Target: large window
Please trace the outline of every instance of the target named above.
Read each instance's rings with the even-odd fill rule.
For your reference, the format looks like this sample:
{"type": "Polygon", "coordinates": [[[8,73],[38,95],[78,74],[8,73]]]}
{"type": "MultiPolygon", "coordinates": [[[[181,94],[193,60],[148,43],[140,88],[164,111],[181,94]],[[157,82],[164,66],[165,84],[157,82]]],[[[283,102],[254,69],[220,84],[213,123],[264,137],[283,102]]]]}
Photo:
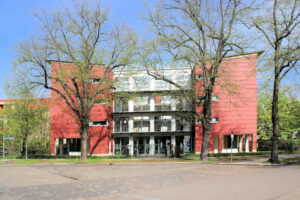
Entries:
{"type": "MultiPolygon", "coordinates": [[[[231,148],[231,135],[225,135],[223,136],[224,140],[224,149],[226,149],[231,148]]],[[[234,135],[232,143],[232,148],[236,148],[237,148],[238,144],[238,135],[234,135]]]]}
{"type": "Polygon", "coordinates": [[[149,111],[150,109],[150,97],[148,96],[144,96],[142,97],[138,97],[134,98],[134,111],[149,111]]]}
{"type": "Polygon", "coordinates": [[[155,131],[164,132],[171,131],[171,116],[155,116],[154,121],[155,127],[155,131]]]}
{"type": "Polygon", "coordinates": [[[128,99],[126,98],[117,98],[116,100],[115,98],[114,107],[115,107],[114,112],[127,112],[128,110],[128,99]]]}
{"type": "Polygon", "coordinates": [[[190,123],[189,123],[187,119],[186,119],[182,116],[176,116],[176,131],[190,131],[191,129],[190,123]]]}
{"type": "Polygon", "coordinates": [[[149,116],[136,116],[134,117],[133,118],[134,125],[133,132],[149,132],[150,130],[150,121],[149,116]]]}
{"type": "Polygon", "coordinates": [[[129,142],[129,138],[127,137],[121,138],[123,137],[116,137],[118,138],[114,138],[114,142],[115,152],[114,150],[115,155],[128,155],[129,153],[129,148],[128,146],[129,142]]]}
{"type": "Polygon", "coordinates": [[[118,117],[120,118],[115,118],[114,125],[114,132],[128,132],[128,117],[118,117]]]}
{"type": "Polygon", "coordinates": [[[171,110],[171,96],[155,96],[155,110],[158,111],[166,111],[171,110]]]}

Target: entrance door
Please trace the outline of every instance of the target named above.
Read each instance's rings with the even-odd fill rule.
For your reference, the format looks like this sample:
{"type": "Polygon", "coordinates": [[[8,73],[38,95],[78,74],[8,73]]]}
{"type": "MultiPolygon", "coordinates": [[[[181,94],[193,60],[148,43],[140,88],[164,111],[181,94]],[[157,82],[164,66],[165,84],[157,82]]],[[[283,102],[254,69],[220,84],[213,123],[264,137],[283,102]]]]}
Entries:
{"type": "Polygon", "coordinates": [[[148,137],[136,137],[138,138],[134,138],[134,155],[149,155],[150,151],[150,142],[149,144],[150,138],[148,137]]]}
{"type": "Polygon", "coordinates": [[[155,137],[155,154],[157,154],[166,155],[166,156],[171,154],[172,153],[171,150],[171,136],[158,136],[160,137],[155,137]]]}

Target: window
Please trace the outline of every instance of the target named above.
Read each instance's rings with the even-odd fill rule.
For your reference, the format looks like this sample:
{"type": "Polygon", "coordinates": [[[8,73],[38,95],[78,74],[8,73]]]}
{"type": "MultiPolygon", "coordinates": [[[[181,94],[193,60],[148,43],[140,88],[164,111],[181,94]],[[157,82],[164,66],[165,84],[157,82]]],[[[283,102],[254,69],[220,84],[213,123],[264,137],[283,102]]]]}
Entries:
{"type": "Polygon", "coordinates": [[[89,122],[89,126],[108,126],[108,121],[91,121],[93,122],[89,122]]]}
{"type": "Polygon", "coordinates": [[[194,76],[195,80],[198,80],[203,79],[203,76],[201,75],[196,75],[194,76]]]}
{"type": "Polygon", "coordinates": [[[190,123],[182,116],[176,116],[176,131],[190,131],[191,127],[190,128],[190,123]]]}
{"type": "Polygon", "coordinates": [[[177,83],[182,86],[190,86],[190,75],[186,74],[182,74],[184,75],[177,75],[176,78],[176,83],[177,83]]]}
{"type": "Polygon", "coordinates": [[[218,118],[211,118],[210,123],[218,123],[219,122],[218,118]]]}
{"type": "Polygon", "coordinates": [[[154,121],[155,127],[155,131],[164,132],[171,131],[171,116],[155,116],[154,121]]]}
{"type": "Polygon", "coordinates": [[[95,99],[94,104],[109,104],[109,100],[107,99],[95,99]]]}
{"type": "Polygon", "coordinates": [[[148,77],[142,76],[144,77],[134,77],[134,86],[135,90],[149,90],[150,88],[150,78],[148,77]]]}
{"type": "Polygon", "coordinates": [[[202,123],[200,119],[196,119],[196,123],[199,124],[201,124],[202,123]]]}
{"type": "Polygon", "coordinates": [[[177,98],[176,101],[176,110],[179,111],[186,111],[190,110],[190,108],[189,104],[188,104],[186,99],[184,98],[177,98]]]}
{"type": "MultiPolygon", "coordinates": [[[[218,123],[219,122],[218,118],[211,118],[210,123],[218,123]]],[[[197,119],[196,118],[196,123],[202,123],[201,120],[197,119]]]]}
{"type": "Polygon", "coordinates": [[[171,96],[155,96],[155,110],[158,111],[166,111],[171,110],[171,96]]]}
{"type": "Polygon", "coordinates": [[[123,97],[121,98],[116,98],[114,104],[114,112],[127,112],[128,110],[128,99],[123,97]]]}
{"type": "Polygon", "coordinates": [[[126,156],[129,152],[128,146],[129,142],[129,138],[127,137],[121,138],[123,137],[116,137],[118,138],[114,138],[114,144],[115,152],[114,150],[115,155],[120,155],[125,154],[126,156]]]}
{"type": "Polygon", "coordinates": [[[133,132],[149,132],[150,130],[150,121],[149,116],[136,116],[134,117],[133,118],[134,125],[133,132]]]}
{"type": "Polygon", "coordinates": [[[99,78],[89,78],[88,81],[90,83],[100,83],[101,81],[101,79],[99,78]]]}
{"type": "MultiPolygon", "coordinates": [[[[231,148],[231,135],[225,135],[223,136],[224,142],[224,149],[226,149],[231,148]]],[[[237,148],[238,144],[238,135],[234,135],[232,143],[232,148],[236,148],[237,148]]]]}
{"type": "Polygon", "coordinates": [[[118,118],[115,118],[114,125],[114,132],[128,132],[128,117],[122,117],[118,118]]]}
{"type": "Polygon", "coordinates": [[[138,97],[134,98],[134,111],[149,111],[150,109],[150,98],[149,96],[146,96],[142,97],[138,97]]]}
{"type": "Polygon", "coordinates": [[[71,139],[67,139],[67,142],[69,146],[69,151],[72,152],[80,152],[81,150],[81,139],[78,139],[75,138],[71,139]]]}
{"type": "Polygon", "coordinates": [[[212,96],[212,101],[218,101],[219,99],[219,97],[217,96],[212,96]]]}
{"type": "Polygon", "coordinates": [[[114,83],[116,90],[117,91],[128,91],[129,89],[129,79],[125,77],[121,77],[121,78],[116,79],[115,84],[114,83]]]}

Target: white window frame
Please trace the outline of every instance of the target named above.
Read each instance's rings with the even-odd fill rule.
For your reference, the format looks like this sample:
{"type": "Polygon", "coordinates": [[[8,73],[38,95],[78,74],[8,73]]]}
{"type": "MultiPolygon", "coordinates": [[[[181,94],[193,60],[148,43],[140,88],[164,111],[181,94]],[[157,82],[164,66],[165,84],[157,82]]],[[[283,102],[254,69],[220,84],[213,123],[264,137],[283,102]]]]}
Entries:
{"type": "Polygon", "coordinates": [[[89,126],[108,126],[109,124],[109,122],[107,121],[90,121],[89,124],[89,126]],[[95,124],[98,122],[106,122],[105,125],[95,124]]]}

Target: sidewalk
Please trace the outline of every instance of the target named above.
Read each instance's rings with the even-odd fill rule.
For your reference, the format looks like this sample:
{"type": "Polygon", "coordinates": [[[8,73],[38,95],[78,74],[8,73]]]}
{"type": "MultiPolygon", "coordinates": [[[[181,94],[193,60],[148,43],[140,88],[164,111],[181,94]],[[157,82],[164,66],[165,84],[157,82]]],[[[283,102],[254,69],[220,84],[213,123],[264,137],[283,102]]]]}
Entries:
{"type": "Polygon", "coordinates": [[[121,164],[152,164],[175,163],[197,163],[201,164],[224,165],[233,165],[272,166],[280,166],[290,164],[300,164],[300,153],[295,153],[293,154],[285,154],[279,155],[279,161],[282,163],[276,164],[272,164],[268,162],[269,158],[269,155],[242,156],[233,156],[231,163],[230,157],[209,157],[208,162],[203,162],[199,160],[199,157],[181,158],[176,158],[154,157],[143,157],[123,159],[106,159],[101,157],[88,160],[89,161],[82,161],[74,159],[32,159],[26,160],[10,159],[5,161],[5,163],[0,161],[0,166],[15,166],[46,165],[57,165],[80,164],[87,164],[89,163],[110,165],[121,164]]]}

